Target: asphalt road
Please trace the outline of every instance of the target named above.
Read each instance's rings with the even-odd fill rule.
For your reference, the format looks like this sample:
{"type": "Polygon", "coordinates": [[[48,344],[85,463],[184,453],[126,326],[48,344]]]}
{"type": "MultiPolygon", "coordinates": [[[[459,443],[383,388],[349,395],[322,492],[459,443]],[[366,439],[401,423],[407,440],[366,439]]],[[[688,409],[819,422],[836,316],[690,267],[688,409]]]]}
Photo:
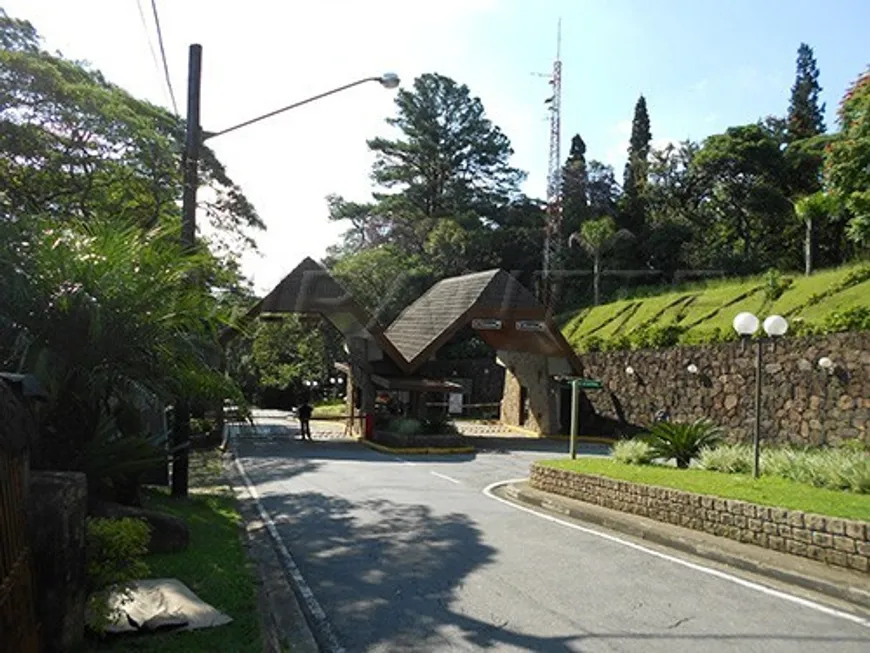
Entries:
{"type": "MultiPolygon", "coordinates": [[[[565,449],[563,444],[534,440],[515,442],[488,438],[477,455],[403,459],[371,451],[356,443],[337,439],[304,443],[282,435],[280,427],[265,438],[238,438],[235,445],[238,458],[343,648],[348,651],[636,651],[645,653],[683,651],[844,652],[870,650],[870,627],[783,598],[756,586],[745,586],[515,508],[482,493],[493,482],[526,477],[530,462],[565,449]]],[[[582,453],[601,454],[601,449],[585,447],[582,453]]]]}

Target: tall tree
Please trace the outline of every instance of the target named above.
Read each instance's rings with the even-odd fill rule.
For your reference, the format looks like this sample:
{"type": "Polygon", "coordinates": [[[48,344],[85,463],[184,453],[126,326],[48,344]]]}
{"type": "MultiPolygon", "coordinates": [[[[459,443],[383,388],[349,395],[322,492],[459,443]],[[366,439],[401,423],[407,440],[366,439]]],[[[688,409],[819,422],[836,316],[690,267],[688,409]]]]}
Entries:
{"type": "Polygon", "coordinates": [[[623,197],[624,205],[620,221],[622,226],[637,234],[641,233],[645,227],[646,219],[645,201],[644,192],[648,183],[649,159],[651,140],[650,121],[645,98],[642,94],[636,102],[634,113],[627,160],[624,172],[623,197]]]}
{"type": "MultiPolygon", "coordinates": [[[[3,186],[0,195],[0,210],[17,215],[45,215],[64,220],[74,218],[88,220],[102,213],[149,228],[167,222],[180,222],[181,175],[180,156],[185,130],[183,121],[166,110],[136,98],[106,80],[101,73],[82,64],[45,51],[34,27],[26,21],[12,19],[0,8],[0,176],[3,186]]],[[[263,229],[263,223],[239,187],[227,175],[225,169],[209,148],[202,148],[200,182],[210,190],[201,203],[225,255],[255,245],[248,228],[263,229]]]]}
{"type": "Polygon", "coordinates": [[[617,204],[621,194],[621,190],[616,180],[614,171],[611,166],[596,160],[590,160],[588,166],[588,180],[587,184],[588,204],[589,215],[600,215],[616,216],[617,204]]]}
{"type": "Polygon", "coordinates": [[[698,185],[698,197],[701,220],[698,245],[706,251],[708,264],[736,273],[754,272],[771,267],[790,267],[798,263],[791,237],[799,238],[788,193],[788,177],[785,156],[774,136],[759,123],[728,128],[725,133],[708,137],[700,151],[691,159],[690,172],[698,185]]]}
{"type": "Polygon", "coordinates": [[[819,82],[819,72],[812,48],[805,43],[801,43],[798,49],[796,65],[796,79],[792,88],[787,123],[788,137],[789,141],[803,140],[824,133],[825,129],[824,120],[825,103],[819,104],[819,97],[821,89],[819,82]]]}
{"type": "Polygon", "coordinates": [[[525,174],[508,164],[513,152],[509,139],[486,116],[481,99],[471,96],[468,87],[442,75],[427,73],[415,79],[412,90],[399,90],[396,100],[398,116],[387,120],[388,124],[399,129],[401,136],[393,140],[379,137],[369,141],[369,147],[376,155],[372,176],[375,182],[389,190],[397,190],[401,206],[427,218],[456,217],[470,210],[485,216],[519,194],[519,185],[525,174]]]}
{"type": "Polygon", "coordinates": [[[586,146],[580,134],[575,134],[572,139],[570,151],[562,172],[562,191],[563,217],[568,231],[576,231],[582,222],[589,217],[588,182],[588,174],[586,158],[586,146]]]}
{"type": "Polygon", "coordinates": [[[810,275],[813,270],[813,257],[814,231],[836,211],[836,203],[831,196],[820,191],[811,195],[803,197],[795,203],[795,215],[805,227],[804,249],[805,269],[805,274],[810,275]]]}
{"type": "Polygon", "coordinates": [[[600,303],[600,289],[601,263],[604,255],[618,240],[630,238],[632,234],[625,229],[618,230],[614,219],[608,215],[598,219],[586,221],[582,224],[579,232],[573,232],[569,238],[569,245],[578,244],[588,252],[593,260],[593,287],[594,303],[597,307],[600,303]]]}
{"type": "Polygon", "coordinates": [[[867,68],[849,88],[843,98],[838,112],[841,132],[826,150],[825,170],[826,180],[831,189],[843,202],[850,215],[848,238],[857,245],[870,248],[870,68],[867,68]]]}

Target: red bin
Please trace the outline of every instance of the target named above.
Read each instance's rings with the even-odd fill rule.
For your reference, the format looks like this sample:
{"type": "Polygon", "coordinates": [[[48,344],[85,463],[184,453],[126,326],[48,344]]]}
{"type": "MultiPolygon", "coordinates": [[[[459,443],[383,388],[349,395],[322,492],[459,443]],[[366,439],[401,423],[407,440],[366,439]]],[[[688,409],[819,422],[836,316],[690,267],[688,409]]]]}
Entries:
{"type": "Polygon", "coordinates": [[[365,431],[364,435],[365,439],[372,439],[374,432],[374,415],[368,412],[365,416],[365,431]]]}

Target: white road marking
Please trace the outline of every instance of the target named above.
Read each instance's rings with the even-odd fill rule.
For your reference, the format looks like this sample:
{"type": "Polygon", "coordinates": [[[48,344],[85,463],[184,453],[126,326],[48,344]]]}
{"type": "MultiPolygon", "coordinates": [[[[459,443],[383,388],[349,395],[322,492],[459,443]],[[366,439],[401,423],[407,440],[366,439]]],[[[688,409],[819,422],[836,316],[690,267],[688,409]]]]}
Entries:
{"type": "Polygon", "coordinates": [[[328,618],[297,566],[285,543],[281,537],[273,520],[262,504],[258,492],[251,482],[238,457],[235,457],[235,464],[246,486],[247,490],[255,501],[260,516],[273,539],[286,569],[296,585],[308,609],[318,623],[318,627],[326,640],[328,653],[345,653],[345,649],[340,643],[328,618]]]}
{"type": "Polygon", "coordinates": [[[458,480],[451,477],[434,471],[430,471],[431,474],[435,476],[446,480],[456,484],[460,484],[462,483],[458,480]]]}
{"type": "Polygon", "coordinates": [[[507,500],[494,494],[493,490],[500,486],[529,480],[526,477],[489,484],[483,491],[485,495],[502,503],[544,519],[627,547],[717,578],[826,614],[853,622],[866,628],[870,628],[870,619],[843,611],[757,583],[711,568],[682,559],[591,528],[581,526],[551,515],[545,514],[507,500]]]}

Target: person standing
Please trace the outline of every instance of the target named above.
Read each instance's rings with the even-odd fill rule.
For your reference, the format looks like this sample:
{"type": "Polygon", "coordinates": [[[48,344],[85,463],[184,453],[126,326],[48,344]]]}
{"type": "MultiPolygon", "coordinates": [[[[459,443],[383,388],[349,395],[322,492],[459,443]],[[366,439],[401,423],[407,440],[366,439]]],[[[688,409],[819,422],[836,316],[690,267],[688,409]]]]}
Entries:
{"type": "Polygon", "coordinates": [[[305,439],[312,440],[310,425],[310,421],[313,411],[312,406],[306,401],[299,407],[297,412],[300,425],[300,430],[303,441],[305,439]]]}

